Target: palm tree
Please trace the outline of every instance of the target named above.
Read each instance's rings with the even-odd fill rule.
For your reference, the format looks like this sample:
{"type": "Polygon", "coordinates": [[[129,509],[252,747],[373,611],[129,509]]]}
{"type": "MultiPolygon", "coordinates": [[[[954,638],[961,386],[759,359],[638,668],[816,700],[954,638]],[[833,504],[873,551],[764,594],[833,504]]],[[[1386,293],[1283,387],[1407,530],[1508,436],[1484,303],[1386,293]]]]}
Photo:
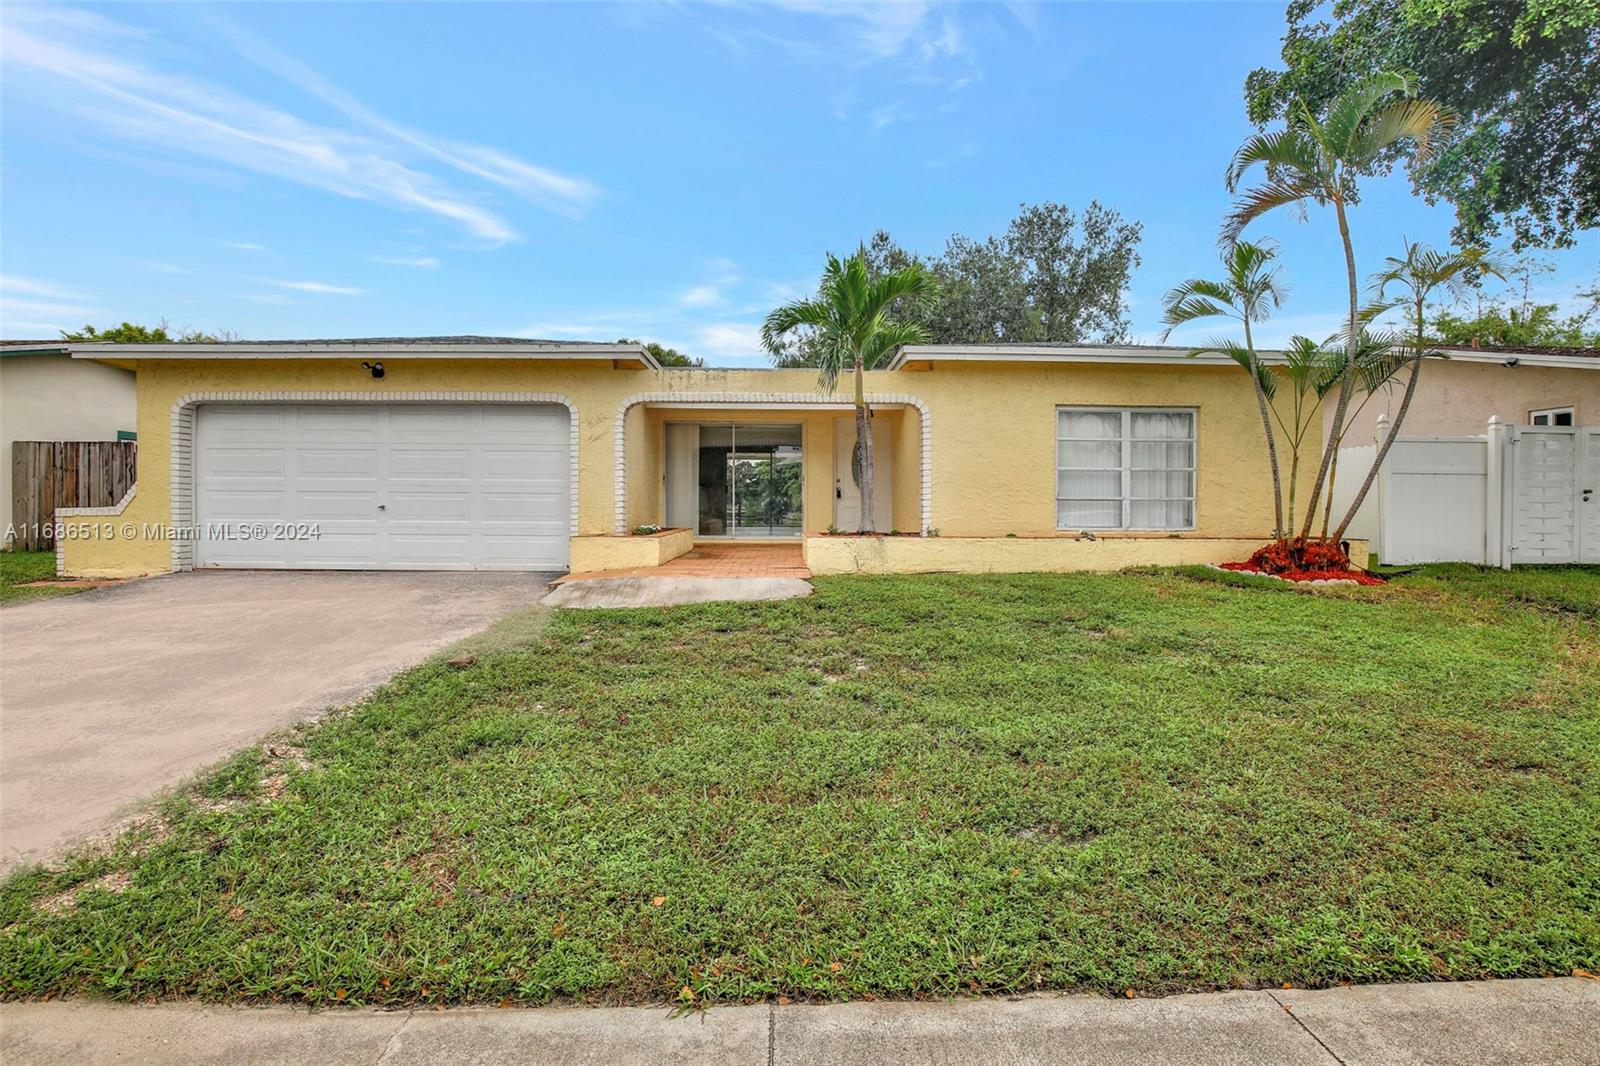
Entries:
{"type": "Polygon", "coordinates": [[[1296,101],[1284,129],[1250,137],[1236,152],[1225,174],[1229,193],[1236,192],[1244,175],[1259,163],[1265,168],[1265,181],[1239,196],[1225,221],[1221,237],[1225,245],[1233,244],[1251,222],[1277,207],[1295,206],[1303,210],[1310,203],[1334,208],[1345,257],[1349,303],[1346,337],[1347,357],[1330,434],[1299,537],[1308,537],[1335,451],[1332,441],[1341,434],[1354,384],[1360,334],[1357,271],[1346,211],[1357,197],[1357,177],[1371,171],[1399,142],[1411,140],[1418,161],[1428,157],[1435,134],[1443,132],[1453,121],[1443,106],[1432,100],[1414,98],[1414,79],[1407,75],[1385,72],[1371,76],[1335,97],[1320,120],[1301,99],[1296,101]]]}
{"type": "Polygon", "coordinates": [[[1302,451],[1306,435],[1317,422],[1317,416],[1322,400],[1340,379],[1344,357],[1342,352],[1330,350],[1324,345],[1299,335],[1292,337],[1282,354],[1281,374],[1292,390],[1289,417],[1286,421],[1277,401],[1278,379],[1263,366],[1259,376],[1290,455],[1287,514],[1292,517],[1295,511],[1302,451]]]}
{"type": "Polygon", "coordinates": [[[778,351],[785,336],[797,330],[811,330],[818,360],[820,389],[832,393],[840,375],[848,370],[853,375],[857,449],[861,458],[859,483],[861,502],[860,532],[874,532],[874,467],[870,410],[865,398],[864,372],[879,365],[903,345],[925,342],[927,336],[921,325],[891,320],[886,311],[897,301],[916,309],[930,306],[937,292],[937,280],[918,263],[872,278],[863,248],[846,260],[830,255],[816,297],[783,305],[768,314],[761,331],[764,346],[770,351],[778,351]]]}
{"type": "Polygon", "coordinates": [[[1333,534],[1333,540],[1341,540],[1369,492],[1409,410],[1425,357],[1443,354],[1430,347],[1426,329],[1425,305],[1431,295],[1441,288],[1457,301],[1466,295],[1471,279],[1478,275],[1489,274],[1504,280],[1499,261],[1479,249],[1439,252],[1418,241],[1407,245],[1405,257],[1386,257],[1387,268],[1373,278],[1380,311],[1403,305],[1407,311],[1410,334],[1400,346],[1410,367],[1410,375],[1394,418],[1360,489],[1333,534]],[[1404,297],[1391,303],[1381,303],[1391,285],[1405,289],[1404,297]]]}
{"type": "Polygon", "coordinates": [[[1268,399],[1275,386],[1269,371],[1258,357],[1253,344],[1252,323],[1266,320],[1286,299],[1286,289],[1279,279],[1280,267],[1274,265],[1275,247],[1238,240],[1222,255],[1227,277],[1220,280],[1191,279],[1170,290],[1164,298],[1164,342],[1175,327],[1201,319],[1222,316],[1242,322],[1244,339],[1243,347],[1229,341],[1213,339],[1189,352],[1191,357],[1216,352],[1231,357],[1250,374],[1267,445],[1275,508],[1274,540],[1287,535],[1280,468],[1268,399]]]}

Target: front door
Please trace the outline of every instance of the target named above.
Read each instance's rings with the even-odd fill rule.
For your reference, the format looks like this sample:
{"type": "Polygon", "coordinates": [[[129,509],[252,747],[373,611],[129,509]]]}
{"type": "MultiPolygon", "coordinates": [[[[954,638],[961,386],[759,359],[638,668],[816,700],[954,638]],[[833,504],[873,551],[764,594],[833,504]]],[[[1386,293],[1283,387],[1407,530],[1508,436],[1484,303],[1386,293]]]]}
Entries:
{"type": "MultiPolygon", "coordinates": [[[[861,527],[861,495],[857,482],[855,454],[856,436],[854,417],[834,420],[834,527],[848,533],[861,527]]],[[[874,450],[874,509],[876,530],[882,532],[890,531],[892,524],[892,486],[888,428],[880,419],[872,419],[874,450]]]]}

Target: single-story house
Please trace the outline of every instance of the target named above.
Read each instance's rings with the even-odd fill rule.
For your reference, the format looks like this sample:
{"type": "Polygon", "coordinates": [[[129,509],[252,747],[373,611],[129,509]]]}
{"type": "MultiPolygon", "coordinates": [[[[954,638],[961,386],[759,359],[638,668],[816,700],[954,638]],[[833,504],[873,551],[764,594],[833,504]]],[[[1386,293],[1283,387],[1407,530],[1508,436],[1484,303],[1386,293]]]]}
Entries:
{"type": "Polygon", "coordinates": [[[0,343],[0,455],[0,532],[13,527],[13,444],[17,441],[107,441],[131,438],[135,430],[137,400],[134,373],[128,368],[70,357],[67,341],[6,341],[0,343]]]}
{"type": "MultiPolygon", "coordinates": [[[[1405,437],[1444,437],[1484,434],[1491,418],[1513,425],[1600,425],[1600,348],[1528,347],[1443,347],[1442,358],[1428,359],[1401,431],[1405,437]]],[[[1380,414],[1392,420],[1403,397],[1400,385],[1373,395],[1364,405],[1345,440],[1349,444],[1370,444],[1380,414]]],[[[1325,414],[1324,431],[1331,423],[1331,404],[1325,414]]]]}
{"type": "Polygon", "coordinates": [[[642,345],[453,337],[192,344],[72,344],[72,357],[136,373],[140,482],[116,507],[65,513],[58,555],[65,574],[123,576],[207,567],[602,570],[653,564],[700,541],[782,540],[800,544],[812,572],[1061,570],[1224,561],[1242,557],[1269,536],[1273,512],[1261,425],[1247,375],[1225,358],[1192,357],[1181,347],[1093,345],[912,346],[865,378],[874,424],[877,527],[903,536],[867,538],[829,535],[855,529],[860,515],[849,382],[822,394],[814,370],[662,368],[642,345]],[[646,524],[682,532],[632,536],[646,524]]]}

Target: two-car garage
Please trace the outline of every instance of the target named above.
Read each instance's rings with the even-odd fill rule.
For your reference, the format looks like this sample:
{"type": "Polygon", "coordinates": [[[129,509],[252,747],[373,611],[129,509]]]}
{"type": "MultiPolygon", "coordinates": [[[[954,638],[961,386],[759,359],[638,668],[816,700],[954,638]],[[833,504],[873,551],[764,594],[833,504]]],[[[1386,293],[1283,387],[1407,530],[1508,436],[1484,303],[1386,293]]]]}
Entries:
{"type": "Polygon", "coordinates": [[[196,566],[300,569],[505,570],[567,569],[571,526],[571,416],[566,406],[549,403],[221,403],[198,406],[194,425],[193,478],[196,566]]]}

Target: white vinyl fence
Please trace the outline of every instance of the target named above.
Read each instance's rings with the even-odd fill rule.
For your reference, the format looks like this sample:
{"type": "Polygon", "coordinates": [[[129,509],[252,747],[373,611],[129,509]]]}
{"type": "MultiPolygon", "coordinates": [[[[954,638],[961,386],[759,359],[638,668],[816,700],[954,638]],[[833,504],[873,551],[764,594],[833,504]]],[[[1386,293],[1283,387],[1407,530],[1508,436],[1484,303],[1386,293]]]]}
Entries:
{"type": "MultiPolygon", "coordinates": [[[[1516,563],[1600,563],[1600,427],[1519,427],[1491,419],[1485,436],[1396,439],[1377,480],[1348,532],[1352,537],[1369,539],[1375,554],[1387,565],[1456,561],[1508,567],[1516,563]]],[[[1340,448],[1333,512],[1339,515],[1349,505],[1376,456],[1377,444],[1340,448]]],[[[1381,442],[1388,429],[1387,418],[1380,418],[1376,438],[1381,442]]]]}

